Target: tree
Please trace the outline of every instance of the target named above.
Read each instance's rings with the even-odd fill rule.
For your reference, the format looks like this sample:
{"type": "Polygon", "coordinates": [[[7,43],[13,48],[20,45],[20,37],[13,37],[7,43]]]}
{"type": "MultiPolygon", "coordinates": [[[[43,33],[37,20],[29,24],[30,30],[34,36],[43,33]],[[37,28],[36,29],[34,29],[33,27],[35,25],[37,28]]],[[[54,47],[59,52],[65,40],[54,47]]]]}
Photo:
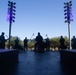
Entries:
{"type": "MultiPolygon", "coordinates": [[[[59,49],[60,44],[59,39],[60,41],[60,37],[53,37],[55,38],[50,38],[50,47],[54,48],[58,47],[59,49]]],[[[69,45],[69,41],[68,43],[69,40],[66,35],[65,38],[64,36],[65,41],[64,45],[67,46],[69,45]]]]}
{"type": "MultiPolygon", "coordinates": [[[[17,36],[13,36],[12,38],[11,36],[10,42],[10,46],[13,47],[14,47],[15,43],[15,38],[16,40],[17,36]]],[[[19,45],[20,43],[23,47],[23,42],[18,36],[19,40],[19,45]]],[[[6,44],[6,48],[8,48],[9,40],[7,40],[6,44]]]]}
{"type": "Polygon", "coordinates": [[[59,37],[53,37],[55,38],[51,38],[50,41],[50,47],[54,48],[59,47],[60,43],[59,45],[59,37]]]}

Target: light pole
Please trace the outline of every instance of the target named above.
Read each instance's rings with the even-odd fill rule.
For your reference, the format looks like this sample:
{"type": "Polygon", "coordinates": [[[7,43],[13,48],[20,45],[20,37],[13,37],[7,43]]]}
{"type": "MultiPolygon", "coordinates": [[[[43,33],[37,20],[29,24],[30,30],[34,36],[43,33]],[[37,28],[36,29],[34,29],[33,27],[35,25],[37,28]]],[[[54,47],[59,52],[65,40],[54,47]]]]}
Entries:
{"type": "Polygon", "coordinates": [[[65,24],[67,21],[68,25],[68,30],[69,42],[69,49],[71,49],[71,43],[70,30],[70,22],[73,21],[72,16],[73,18],[72,11],[72,6],[71,8],[72,4],[72,1],[64,3],[65,7],[64,5],[64,10],[65,14],[64,12],[65,18],[64,16],[65,20],[65,24]]]}
{"type": "Polygon", "coordinates": [[[9,47],[8,47],[10,50],[10,42],[11,34],[11,30],[12,22],[15,22],[15,15],[16,9],[15,11],[16,6],[15,8],[16,3],[8,1],[8,10],[7,17],[7,21],[9,21],[9,47]]]}

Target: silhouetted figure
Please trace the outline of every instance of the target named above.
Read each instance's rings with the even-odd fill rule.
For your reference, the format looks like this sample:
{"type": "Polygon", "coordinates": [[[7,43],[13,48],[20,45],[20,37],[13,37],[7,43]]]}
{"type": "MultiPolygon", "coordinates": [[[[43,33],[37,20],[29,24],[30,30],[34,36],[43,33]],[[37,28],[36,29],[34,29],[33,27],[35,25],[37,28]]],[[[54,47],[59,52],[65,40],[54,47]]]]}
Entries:
{"type": "Polygon", "coordinates": [[[38,35],[36,37],[35,42],[36,40],[35,47],[35,51],[37,47],[37,46],[41,45],[43,42],[43,38],[40,34],[40,32],[38,32],[38,35]]]}
{"type": "Polygon", "coordinates": [[[72,43],[72,49],[76,49],[76,39],[74,35],[71,41],[72,43]]]}
{"type": "Polygon", "coordinates": [[[60,43],[60,49],[65,49],[65,44],[64,46],[65,39],[63,37],[62,35],[59,41],[60,43]]]}
{"type": "Polygon", "coordinates": [[[44,39],[46,40],[45,44],[46,46],[46,50],[50,50],[50,42],[49,38],[44,39]]]}
{"type": "Polygon", "coordinates": [[[18,49],[19,47],[19,41],[18,36],[15,40],[15,47],[13,48],[18,49]]]}
{"type": "Polygon", "coordinates": [[[1,49],[5,49],[5,42],[8,40],[6,40],[4,35],[6,34],[3,32],[2,33],[0,37],[0,47],[1,49]]]}
{"type": "Polygon", "coordinates": [[[25,37],[24,42],[24,49],[28,50],[27,45],[28,41],[27,37],[25,37]]]}

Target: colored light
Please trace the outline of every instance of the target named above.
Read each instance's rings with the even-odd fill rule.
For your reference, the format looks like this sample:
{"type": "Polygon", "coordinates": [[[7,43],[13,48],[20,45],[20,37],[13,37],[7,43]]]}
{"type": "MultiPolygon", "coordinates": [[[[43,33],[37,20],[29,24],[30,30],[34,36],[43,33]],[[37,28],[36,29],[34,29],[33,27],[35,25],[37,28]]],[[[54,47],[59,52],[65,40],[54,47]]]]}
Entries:
{"type": "Polygon", "coordinates": [[[7,16],[6,20],[9,21],[10,19],[10,8],[8,8],[7,16]]]}

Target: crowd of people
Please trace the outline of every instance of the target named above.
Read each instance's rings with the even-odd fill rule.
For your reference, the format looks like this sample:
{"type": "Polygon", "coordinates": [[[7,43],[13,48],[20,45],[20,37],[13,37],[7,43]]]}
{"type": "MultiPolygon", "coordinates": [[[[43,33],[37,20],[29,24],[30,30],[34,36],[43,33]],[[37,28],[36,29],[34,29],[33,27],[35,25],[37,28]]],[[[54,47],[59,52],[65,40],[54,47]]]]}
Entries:
{"type": "MultiPolygon", "coordinates": [[[[41,51],[43,49],[44,51],[44,48],[49,49],[50,49],[50,42],[49,38],[46,38],[44,42],[43,39],[43,38],[40,33],[39,31],[38,34],[35,39],[35,43],[36,41],[34,48],[34,50],[37,50],[41,48],[41,51]]],[[[24,45],[23,50],[28,50],[28,40],[26,36],[24,40],[23,39],[23,43],[24,45]]],[[[14,48],[17,49],[19,48],[19,50],[21,46],[22,47],[19,43],[19,41],[18,36],[15,40],[15,44],[14,48]]]]}
{"type": "MultiPolygon", "coordinates": [[[[66,49],[67,47],[65,44],[65,38],[64,40],[63,36],[61,36],[60,41],[59,40],[60,44],[59,50],[60,49],[66,49]]],[[[76,37],[74,35],[73,38],[71,40],[71,45],[72,49],[76,49],[76,37]]]]}
{"type": "MultiPolygon", "coordinates": [[[[44,40],[39,31],[38,34],[35,39],[36,42],[34,48],[36,50],[40,49],[40,48],[44,50],[46,47],[46,50],[50,50],[50,41],[48,37],[45,39],[45,42],[44,40]]],[[[5,49],[5,42],[9,39],[5,39],[5,35],[4,37],[5,33],[3,31],[0,36],[0,49],[5,49]]],[[[65,46],[65,40],[63,36],[61,36],[59,41],[60,43],[59,49],[67,49],[67,46],[65,46]]],[[[72,39],[71,38],[71,43],[72,49],[76,49],[76,39],[74,35],[72,39]]],[[[18,36],[15,40],[15,44],[14,48],[16,49],[21,48],[21,44],[20,46],[18,36]]],[[[28,40],[26,36],[25,39],[23,41],[24,47],[23,48],[24,50],[28,50],[28,40]]]]}
{"type": "Polygon", "coordinates": [[[46,41],[43,41],[43,37],[41,35],[39,31],[38,34],[35,39],[36,43],[35,44],[35,50],[39,50],[37,51],[42,50],[44,50],[46,47],[46,50],[49,50],[50,48],[50,41],[48,37],[44,40],[46,41]]]}

